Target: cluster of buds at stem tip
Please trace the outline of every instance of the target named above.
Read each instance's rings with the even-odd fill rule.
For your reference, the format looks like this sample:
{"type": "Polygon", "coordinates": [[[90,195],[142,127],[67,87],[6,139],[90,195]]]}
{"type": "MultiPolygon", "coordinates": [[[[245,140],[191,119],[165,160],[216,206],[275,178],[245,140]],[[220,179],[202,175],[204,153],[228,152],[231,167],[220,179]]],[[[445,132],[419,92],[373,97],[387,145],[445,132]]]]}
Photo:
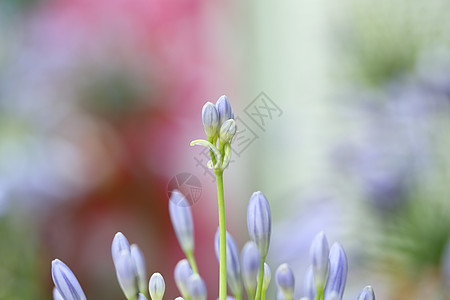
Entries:
{"type": "MultiPolygon", "coordinates": [[[[238,249],[234,240],[232,236],[226,231],[226,248],[227,282],[230,289],[234,296],[241,299],[242,292],[242,288],[241,269],[238,249]]],[[[220,240],[219,227],[216,232],[215,239],[215,253],[217,258],[220,264],[220,240]]]]}
{"type": "Polygon", "coordinates": [[[228,167],[231,159],[231,148],[230,143],[236,133],[237,129],[234,119],[234,115],[232,111],[231,106],[226,96],[221,96],[215,104],[208,102],[203,106],[202,113],[202,120],[207,139],[193,140],[190,146],[199,145],[209,148],[211,155],[211,159],[207,164],[209,168],[219,171],[222,171],[228,167]]]}

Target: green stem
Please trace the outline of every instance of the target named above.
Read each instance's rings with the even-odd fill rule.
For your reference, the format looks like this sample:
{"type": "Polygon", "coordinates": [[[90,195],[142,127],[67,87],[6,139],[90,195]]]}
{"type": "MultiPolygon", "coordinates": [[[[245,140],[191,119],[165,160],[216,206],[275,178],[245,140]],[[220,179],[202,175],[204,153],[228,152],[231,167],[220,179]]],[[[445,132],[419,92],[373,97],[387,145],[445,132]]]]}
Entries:
{"type": "Polygon", "coordinates": [[[265,257],[261,257],[259,269],[258,279],[257,283],[257,287],[255,300],[260,300],[261,298],[263,281],[264,277],[264,267],[265,257]]]}
{"type": "Polygon", "coordinates": [[[238,295],[233,295],[235,296],[235,300],[241,300],[242,299],[242,295],[240,294],[236,294],[238,295]]]}
{"type": "Polygon", "coordinates": [[[227,294],[227,287],[226,252],[226,233],[225,210],[224,198],[223,183],[223,170],[215,170],[216,176],[218,199],[219,221],[219,232],[220,254],[220,259],[219,274],[220,272],[219,281],[219,300],[226,300],[227,294]]]}
{"type": "Polygon", "coordinates": [[[247,293],[248,299],[251,300],[255,298],[255,294],[254,290],[248,290],[247,293]]]}
{"type": "Polygon", "coordinates": [[[265,300],[265,291],[263,291],[261,296],[261,300],[265,300]]]}
{"type": "Polygon", "coordinates": [[[315,299],[316,300],[323,300],[324,298],[324,288],[317,288],[317,293],[315,299]]]}
{"type": "Polygon", "coordinates": [[[186,256],[190,264],[192,269],[195,274],[198,274],[198,270],[195,258],[192,250],[186,252],[186,256]]]}

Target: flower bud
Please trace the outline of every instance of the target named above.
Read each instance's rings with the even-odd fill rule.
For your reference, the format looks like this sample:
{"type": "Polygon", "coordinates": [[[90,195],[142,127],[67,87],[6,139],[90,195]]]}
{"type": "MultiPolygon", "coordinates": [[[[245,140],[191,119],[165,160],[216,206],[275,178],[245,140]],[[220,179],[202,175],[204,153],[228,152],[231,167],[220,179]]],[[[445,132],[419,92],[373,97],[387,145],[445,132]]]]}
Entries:
{"type": "Polygon", "coordinates": [[[165,289],[165,283],[163,277],[160,273],[154,273],[151,277],[149,283],[149,292],[152,300],[162,300],[164,295],[165,289]]]}
{"type": "Polygon", "coordinates": [[[147,300],[147,298],[143,295],[145,294],[139,293],[137,300],[147,300]]]}
{"type": "Polygon", "coordinates": [[[208,138],[208,139],[212,139],[218,135],[219,123],[219,114],[214,104],[210,102],[208,102],[203,106],[202,113],[202,120],[204,127],[205,132],[208,138]]]}
{"type": "Polygon", "coordinates": [[[68,300],[86,300],[86,297],[78,281],[73,273],[63,262],[58,259],[54,259],[52,262],[52,278],[55,285],[59,294],[63,299],[68,300]]]}
{"type": "Polygon", "coordinates": [[[173,190],[170,198],[169,205],[169,211],[172,224],[179,243],[182,249],[185,253],[193,251],[194,246],[193,227],[193,223],[191,210],[185,197],[177,190],[173,190]]]}
{"type": "MultiPolygon", "coordinates": [[[[227,271],[227,282],[231,290],[234,295],[242,295],[241,272],[238,249],[234,240],[232,236],[226,231],[226,259],[227,265],[226,269],[227,271]]],[[[215,236],[215,250],[216,256],[220,264],[220,234],[218,229],[215,236]]]]}
{"type": "Polygon", "coordinates": [[[315,236],[311,245],[310,250],[310,254],[312,261],[312,268],[314,277],[314,281],[317,288],[323,289],[326,283],[328,274],[329,264],[329,247],[327,239],[324,233],[325,232],[321,232],[315,236]]]}
{"type": "Polygon", "coordinates": [[[233,119],[229,119],[225,121],[220,128],[219,137],[221,143],[226,143],[232,140],[232,139],[235,135],[237,130],[236,123],[233,119]]]}
{"type": "Polygon", "coordinates": [[[231,106],[226,96],[224,95],[220,97],[216,103],[216,107],[219,117],[219,127],[217,128],[221,128],[222,124],[226,121],[230,119],[234,119],[234,115],[232,111],[231,106]]]}
{"type": "Polygon", "coordinates": [[[278,289],[276,295],[276,300],[286,300],[284,296],[282,291],[278,289]]]}
{"type": "Polygon", "coordinates": [[[271,279],[271,271],[269,265],[266,263],[264,263],[264,272],[262,288],[262,293],[265,293],[270,283],[271,279]]]}
{"type": "Polygon", "coordinates": [[[241,253],[242,272],[243,281],[246,291],[253,295],[255,292],[257,283],[257,279],[260,261],[260,256],[258,248],[254,242],[250,241],[245,244],[243,249],[241,253]]]}
{"type": "Polygon", "coordinates": [[[188,287],[189,295],[191,300],[206,300],[207,298],[207,291],[206,286],[202,278],[197,274],[194,274],[189,277],[188,283],[188,287]]]}
{"type": "Polygon", "coordinates": [[[136,266],[136,268],[138,279],[138,283],[139,291],[144,294],[147,288],[147,280],[146,269],[145,260],[142,252],[136,244],[134,244],[130,246],[130,253],[136,266]]]}
{"type": "Polygon", "coordinates": [[[334,243],[330,250],[329,259],[330,263],[329,268],[329,274],[324,293],[326,299],[331,297],[332,293],[337,293],[338,299],[342,299],[345,287],[347,275],[347,260],[346,255],[342,247],[339,243],[334,243]]]}
{"type": "Polygon", "coordinates": [[[275,277],[278,288],[283,292],[284,298],[288,299],[292,299],[294,295],[295,280],[294,275],[291,269],[288,265],[289,264],[283,263],[285,264],[280,265],[276,271],[275,277]]]}
{"type": "Polygon", "coordinates": [[[121,251],[119,256],[117,257],[115,266],[116,270],[116,273],[119,284],[127,299],[134,298],[138,294],[139,290],[138,291],[137,277],[138,277],[136,265],[131,255],[131,252],[121,251]]]}
{"type": "Polygon", "coordinates": [[[129,243],[127,239],[121,232],[117,232],[115,236],[114,237],[111,248],[112,256],[114,264],[116,264],[117,257],[119,256],[122,251],[124,251],[131,252],[129,243]]]}
{"type": "Polygon", "coordinates": [[[315,299],[317,291],[316,286],[314,282],[314,278],[312,266],[309,266],[309,267],[306,274],[304,282],[304,291],[307,298],[311,299],[315,299]]]}
{"type": "Polygon", "coordinates": [[[253,194],[250,199],[247,212],[247,220],[248,230],[250,238],[258,247],[261,257],[264,258],[266,257],[268,250],[270,241],[271,229],[271,218],[270,207],[268,202],[266,198],[262,192],[258,191],[253,194]]]}
{"type": "Polygon", "coordinates": [[[361,292],[358,297],[357,300],[375,300],[375,295],[372,287],[370,286],[366,286],[361,292]]]}
{"type": "Polygon", "coordinates": [[[64,299],[61,295],[56,287],[54,287],[53,290],[53,300],[64,300],[64,299]]]}
{"type": "Polygon", "coordinates": [[[189,298],[188,287],[188,282],[190,277],[193,273],[193,271],[187,259],[183,259],[179,261],[175,267],[174,272],[174,277],[177,287],[184,298],[189,298]]]}

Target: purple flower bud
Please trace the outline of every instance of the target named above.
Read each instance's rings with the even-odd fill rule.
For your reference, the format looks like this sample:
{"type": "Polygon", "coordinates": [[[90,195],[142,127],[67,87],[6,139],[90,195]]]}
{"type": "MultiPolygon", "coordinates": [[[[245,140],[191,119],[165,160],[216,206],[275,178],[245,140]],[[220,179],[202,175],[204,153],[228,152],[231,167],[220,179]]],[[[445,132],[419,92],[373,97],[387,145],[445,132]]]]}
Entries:
{"type": "Polygon", "coordinates": [[[312,242],[310,250],[310,254],[312,261],[312,268],[314,277],[314,281],[316,285],[316,287],[321,288],[325,286],[328,274],[329,264],[329,247],[327,239],[324,232],[320,232],[320,233],[316,235],[312,242]]]}
{"type": "Polygon", "coordinates": [[[372,287],[370,286],[366,286],[361,292],[358,297],[357,300],[375,300],[375,295],[372,287]]]}
{"type": "Polygon", "coordinates": [[[206,286],[202,278],[197,274],[194,274],[189,277],[188,283],[188,287],[189,295],[191,300],[206,300],[207,298],[207,291],[206,286]]]}
{"type": "Polygon", "coordinates": [[[330,250],[329,259],[330,263],[329,270],[329,274],[324,293],[326,299],[330,297],[333,292],[337,293],[338,299],[342,299],[345,287],[347,275],[347,260],[346,255],[342,247],[339,243],[334,243],[330,250]]]}
{"type": "Polygon", "coordinates": [[[127,299],[134,298],[139,292],[137,281],[137,277],[138,277],[136,265],[131,255],[131,252],[121,251],[115,262],[116,273],[119,284],[127,299]]]}
{"type": "Polygon", "coordinates": [[[53,300],[64,300],[64,299],[61,295],[56,287],[54,287],[53,290],[53,300]]]}
{"type": "Polygon", "coordinates": [[[231,106],[226,96],[224,95],[220,97],[216,103],[216,108],[218,112],[219,116],[219,127],[217,128],[221,128],[222,124],[229,119],[233,119],[234,115],[232,111],[231,106]]]}
{"type": "Polygon", "coordinates": [[[179,261],[175,267],[174,272],[174,277],[177,287],[182,295],[183,297],[188,298],[189,294],[188,293],[188,282],[190,277],[193,273],[193,271],[187,259],[183,259],[179,261]]]}
{"type": "Polygon", "coordinates": [[[279,289],[278,288],[276,295],[276,300],[286,300],[284,296],[282,291],[279,289]]]}
{"type": "Polygon", "coordinates": [[[232,140],[235,135],[237,130],[236,123],[233,119],[229,119],[224,122],[220,128],[219,137],[219,138],[222,143],[226,143],[232,140]]]}
{"type": "Polygon", "coordinates": [[[258,191],[253,194],[250,199],[247,212],[247,220],[248,230],[250,238],[258,247],[261,257],[265,258],[267,254],[270,242],[271,228],[271,218],[270,207],[268,202],[266,198],[262,192],[258,191]]]}
{"type": "Polygon", "coordinates": [[[245,244],[243,249],[241,253],[242,271],[243,282],[246,290],[251,294],[254,294],[256,289],[258,272],[259,268],[260,260],[260,256],[258,248],[254,242],[250,241],[245,244]]]}
{"type": "Polygon", "coordinates": [[[116,264],[117,257],[119,256],[122,251],[125,251],[130,252],[130,246],[128,241],[126,237],[120,232],[118,232],[114,237],[111,248],[112,256],[114,264],[116,264]]]}
{"type": "Polygon", "coordinates": [[[164,295],[165,289],[165,282],[162,275],[159,273],[154,273],[151,277],[149,283],[149,292],[152,300],[162,300],[164,295]]]}
{"type": "Polygon", "coordinates": [[[208,139],[216,137],[218,135],[219,123],[219,114],[214,104],[210,102],[208,102],[203,106],[202,113],[202,120],[204,127],[205,132],[208,138],[208,139]]]}
{"type": "Polygon", "coordinates": [[[73,273],[63,262],[58,259],[54,259],[52,262],[52,278],[55,285],[61,297],[66,300],[86,300],[86,297],[78,281],[73,273]]]}
{"type": "Polygon", "coordinates": [[[283,292],[284,298],[288,299],[292,299],[294,295],[295,281],[294,275],[291,269],[288,264],[284,263],[285,264],[280,265],[276,271],[275,277],[278,288],[283,292]]]}
{"type": "Polygon", "coordinates": [[[138,283],[139,291],[144,294],[147,288],[147,281],[146,266],[144,257],[142,252],[136,244],[134,244],[130,246],[130,253],[136,266],[137,273],[138,277],[138,283]]]}
{"type": "MultiPolygon", "coordinates": [[[[226,231],[226,245],[227,277],[227,281],[231,291],[235,295],[242,295],[241,272],[238,249],[234,240],[232,236],[226,231]]],[[[220,264],[220,238],[219,229],[217,229],[215,237],[215,250],[216,256],[220,264]]]]}
{"type": "Polygon", "coordinates": [[[169,210],[171,221],[179,243],[183,251],[186,253],[193,250],[194,246],[193,227],[193,223],[191,210],[185,197],[177,190],[173,190],[170,198],[169,205],[169,210]]]}
{"type": "Polygon", "coordinates": [[[310,266],[307,271],[304,283],[304,291],[307,298],[311,299],[315,299],[317,292],[316,286],[314,282],[313,268],[310,266]]]}

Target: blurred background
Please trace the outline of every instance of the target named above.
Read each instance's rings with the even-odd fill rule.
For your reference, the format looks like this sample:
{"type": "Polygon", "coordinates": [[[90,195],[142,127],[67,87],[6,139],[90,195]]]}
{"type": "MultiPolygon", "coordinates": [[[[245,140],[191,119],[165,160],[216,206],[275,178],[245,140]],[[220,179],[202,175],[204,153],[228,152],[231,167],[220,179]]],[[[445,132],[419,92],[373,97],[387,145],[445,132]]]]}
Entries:
{"type": "MultiPolygon", "coordinates": [[[[179,173],[188,173],[198,178],[202,188],[198,201],[192,206],[196,230],[196,257],[211,299],[215,299],[218,288],[218,268],[212,241],[218,224],[215,182],[207,169],[203,149],[188,147],[191,140],[204,137],[200,110],[206,101],[214,102],[225,93],[233,106],[239,132],[233,144],[233,160],[224,177],[228,228],[241,248],[248,239],[245,216],[249,196],[258,189],[265,193],[271,205],[274,226],[268,260],[274,272],[279,263],[288,262],[296,272],[296,295],[303,296],[303,278],[310,261],[308,248],[315,234],[324,229],[330,242],[340,241],[347,253],[350,267],[344,299],[355,299],[364,285],[373,285],[378,299],[450,299],[450,35],[449,2],[444,0],[365,0],[239,1],[215,2],[200,0],[0,0],[0,299],[51,299],[50,261],[57,256],[73,269],[89,299],[123,299],[111,259],[110,247],[114,234],[119,230],[145,251],[148,274],[158,271],[166,278],[167,300],[178,296],[173,279],[173,268],[182,255],[168,218],[168,182],[179,173]]],[[[274,299],[275,283],[271,283],[268,299],[274,299]]]]}

